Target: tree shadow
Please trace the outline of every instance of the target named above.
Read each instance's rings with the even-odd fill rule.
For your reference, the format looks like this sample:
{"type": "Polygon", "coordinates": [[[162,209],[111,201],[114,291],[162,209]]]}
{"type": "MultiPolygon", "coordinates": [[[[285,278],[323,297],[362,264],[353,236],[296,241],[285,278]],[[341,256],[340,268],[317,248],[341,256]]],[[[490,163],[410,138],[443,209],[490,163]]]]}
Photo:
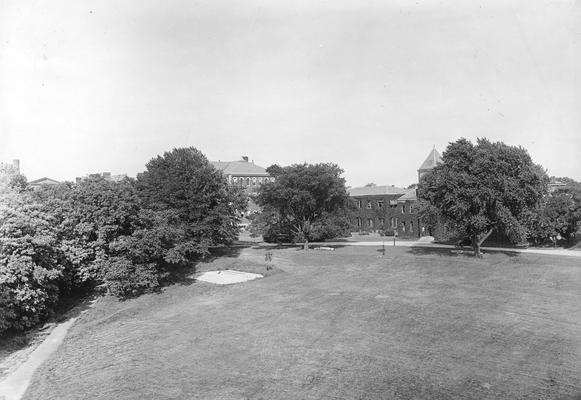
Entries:
{"type": "MultiPolygon", "coordinates": [[[[431,255],[441,257],[456,257],[475,258],[474,251],[470,248],[462,247],[464,248],[446,248],[422,246],[413,246],[408,249],[407,253],[414,255],[431,255]]],[[[487,253],[500,253],[506,255],[510,257],[516,257],[520,256],[520,253],[516,251],[512,251],[491,249],[487,249],[483,251],[484,256],[485,258],[487,253]]]]}
{"type": "MultiPolygon", "coordinates": [[[[91,308],[95,300],[101,296],[97,292],[81,297],[75,295],[65,299],[61,299],[62,304],[58,306],[56,311],[47,321],[32,327],[24,331],[20,331],[10,330],[0,335],[0,361],[11,354],[41,341],[50,333],[55,326],[70,319],[79,317],[82,313],[91,308]]],[[[0,378],[4,371],[0,370],[0,378]]]]}

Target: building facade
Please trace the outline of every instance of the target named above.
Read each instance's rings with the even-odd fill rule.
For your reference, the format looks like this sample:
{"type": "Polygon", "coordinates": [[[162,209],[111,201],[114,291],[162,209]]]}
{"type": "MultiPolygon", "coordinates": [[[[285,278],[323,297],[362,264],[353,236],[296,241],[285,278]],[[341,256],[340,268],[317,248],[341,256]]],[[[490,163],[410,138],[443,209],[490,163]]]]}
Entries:
{"type": "Polygon", "coordinates": [[[267,182],[275,180],[266,171],[266,169],[257,165],[252,161],[250,162],[247,156],[243,156],[241,160],[233,161],[211,161],[212,165],[223,173],[229,184],[243,187],[249,192],[256,191],[261,184],[267,182]]]}
{"type": "MultiPolygon", "coordinates": [[[[393,186],[369,186],[350,189],[349,193],[350,197],[355,203],[356,210],[354,218],[351,222],[353,231],[382,232],[388,235],[396,234],[400,238],[416,238],[428,234],[419,217],[418,211],[417,190],[400,188],[393,186]]],[[[418,181],[426,173],[442,162],[442,158],[435,148],[429,154],[418,170],[418,181]]]]}
{"type": "Polygon", "coordinates": [[[352,225],[353,229],[357,231],[380,232],[390,236],[395,234],[399,237],[410,238],[418,238],[422,233],[422,228],[419,220],[417,206],[416,189],[405,189],[392,186],[368,186],[349,189],[349,195],[355,203],[356,210],[352,225]]]}
{"type": "Polygon", "coordinates": [[[28,182],[28,186],[34,189],[37,189],[44,186],[58,185],[60,182],[56,180],[47,177],[43,177],[43,178],[38,179],[28,182]]]}

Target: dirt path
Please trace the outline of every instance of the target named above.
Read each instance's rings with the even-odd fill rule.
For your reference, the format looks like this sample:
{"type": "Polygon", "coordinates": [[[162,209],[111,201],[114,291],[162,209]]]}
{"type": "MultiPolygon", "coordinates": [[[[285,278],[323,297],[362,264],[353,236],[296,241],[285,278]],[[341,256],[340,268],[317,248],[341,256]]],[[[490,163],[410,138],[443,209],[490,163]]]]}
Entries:
{"type": "Polygon", "coordinates": [[[0,400],[18,400],[22,397],[29,385],[34,372],[60,345],[65,337],[69,328],[71,327],[79,316],[84,313],[95,304],[96,298],[84,301],[65,314],[70,317],[63,322],[56,324],[49,330],[35,338],[30,345],[8,357],[6,361],[9,367],[7,375],[0,379],[0,400]]]}
{"type": "Polygon", "coordinates": [[[62,342],[68,330],[77,318],[71,318],[55,327],[42,343],[29,355],[28,359],[6,378],[0,382],[0,399],[5,400],[19,400],[27,389],[33,374],[36,369],[47,359],[49,355],[55,351],[62,342]]]}

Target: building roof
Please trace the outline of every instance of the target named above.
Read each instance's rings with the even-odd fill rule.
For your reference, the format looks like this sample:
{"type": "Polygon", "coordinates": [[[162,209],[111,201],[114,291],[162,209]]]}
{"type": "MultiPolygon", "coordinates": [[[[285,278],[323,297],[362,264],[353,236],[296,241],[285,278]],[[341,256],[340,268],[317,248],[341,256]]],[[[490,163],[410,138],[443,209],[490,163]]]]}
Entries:
{"type": "Polygon", "coordinates": [[[355,188],[349,189],[349,194],[351,197],[362,196],[367,196],[390,195],[400,195],[405,194],[407,190],[405,189],[393,186],[383,185],[385,186],[371,186],[355,188]]]}
{"type": "Polygon", "coordinates": [[[46,177],[42,177],[44,178],[41,178],[28,182],[28,184],[33,186],[38,185],[42,185],[46,184],[48,185],[59,184],[60,182],[56,180],[46,177]]]}
{"type": "Polygon", "coordinates": [[[412,201],[416,201],[417,199],[416,189],[407,189],[406,193],[397,199],[398,202],[412,201]]]}
{"type": "Polygon", "coordinates": [[[438,151],[434,148],[431,151],[428,156],[422,164],[419,169],[420,171],[425,170],[430,170],[432,169],[439,164],[443,162],[442,158],[438,151]]]}
{"type": "Polygon", "coordinates": [[[244,160],[240,160],[238,161],[231,161],[227,162],[219,161],[211,161],[210,163],[217,169],[222,171],[226,175],[249,176],[270,176],[263,167],[257,165],[253,162],[249,162],[244,160]]]}

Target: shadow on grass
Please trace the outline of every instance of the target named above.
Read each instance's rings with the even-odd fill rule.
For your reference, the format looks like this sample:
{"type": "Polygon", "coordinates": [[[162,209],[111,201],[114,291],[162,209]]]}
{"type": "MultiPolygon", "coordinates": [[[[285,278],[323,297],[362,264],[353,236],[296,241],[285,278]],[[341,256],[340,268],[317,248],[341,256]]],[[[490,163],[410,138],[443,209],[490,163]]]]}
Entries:
{"type": "MultiPolygon", "coordinates": [[[[82,296],[74,294],[61,298],[59,304],[53,315],[47,321],[30,328],[24,331],[18,331],[10,330],[0,335],[0,362],[6,357],[17,351],[21,350],[42,340],[49,334],[54,326],[67,320],[80,316],[84,311],[89,309],[95,299],[100,296],[95,293],[82,296]]],[[[0,377],[2,377],[4,371],[0,368],[0,377]]]]}
{"type": "Polygon", "coordinates": [[[233,246],[228,246],[212,248],[209,255],[193,260],[188,266],[180,265],[173,267],[169,265],[167,270],[168,276],[163,280],[163,284],[156,293],[161,293],[162,289],[169,286],[179,284],[177,285],[189,286],[197,281],[189,276],[197,273],[199,263],[211,263],[218,259],[227,258],[238,258],[243,249],[252,247],[249,245],[238,245],[233,246]]]}
{"type": "MultiPolygon", "coordinates": [[[[416,247],[410,247],[407,253],[414,255],[429,255],[441,257],[461,257],[474,258],[475,256],[473,250],[470,248],[441,248],[424,246],[418,246],[416,247]]],[[[487,253],[500,253],[510,257],[517,257],[521,254],[515,251],[498,250],[492,249],[493,250],[486,249],[488,250],[482,250],[485,258],[487,253]]]]}

